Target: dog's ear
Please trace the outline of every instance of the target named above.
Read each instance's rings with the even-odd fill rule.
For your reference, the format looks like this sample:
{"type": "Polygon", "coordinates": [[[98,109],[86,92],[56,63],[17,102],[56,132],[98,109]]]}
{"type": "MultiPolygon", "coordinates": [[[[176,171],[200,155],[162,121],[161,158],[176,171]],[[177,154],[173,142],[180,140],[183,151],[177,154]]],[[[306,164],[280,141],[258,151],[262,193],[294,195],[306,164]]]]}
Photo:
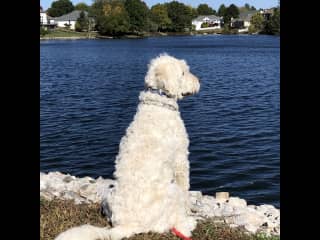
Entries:
{"type": "Polygon", "coordinates": [[[166,68],[168,67],[163,64],[158,66],[157,66],[154,71],[154,75],[157,85],[158,88],[161,89],[166,90],[170,90],[165,88],[168,88],[168,85],[167,81],[170,77],[170,74],[168,69],[166,68]]]}
{"type": "Polygon", "coordinates": [[[149,87],[157,89],[161,89],[169,95],[177,99],[182,99],[182,70],[181,65],[185,62],[180,62],[176,59],[167,55],[162,55],[150,61],[149,68],[147,74],[145,78],[145,83],[146,87],[149,87]]]}
{"type": "Polygon", "coordinates": [[[155,68],[155,77],[157,84],[158,89],[162,89],[163,90],[170,95],[174,97],[179,98],[181,84],[179,82],[177,71],[174,64],[161,64],[155,68]]]}

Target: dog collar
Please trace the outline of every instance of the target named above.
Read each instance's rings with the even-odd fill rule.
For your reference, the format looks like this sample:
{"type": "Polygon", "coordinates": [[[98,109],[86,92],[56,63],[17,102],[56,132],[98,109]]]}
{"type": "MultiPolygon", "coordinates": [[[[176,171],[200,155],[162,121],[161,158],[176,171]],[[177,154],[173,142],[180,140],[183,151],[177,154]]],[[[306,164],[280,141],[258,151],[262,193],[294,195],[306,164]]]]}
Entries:
{"type": "MultiPolygon", "coordinates": [[[[166,108],[173,111],[178,111],[178,110],[177,106],[175,106],[169,103],[167,103],[154,99],[146,98],[148,99],[140,99],[140,102],[147,105],[153,105],[166,108]]],[[[146,93],[150,93],[159,95],[159,96],[168,98],[173,100],[173,98],[168,96],[167,94],[160,90],[149,88],[144,91],[146,93]]]]}
{"type": "Polygon", "coordinates": [[[144,90],[147,92],[149,92],[157,94],[161,96],[165,96],[169,98],[174,98],[174,96],[169,94],[164,91],[160,89],[154,89],[150,87],[148,87],[144,90]]]}

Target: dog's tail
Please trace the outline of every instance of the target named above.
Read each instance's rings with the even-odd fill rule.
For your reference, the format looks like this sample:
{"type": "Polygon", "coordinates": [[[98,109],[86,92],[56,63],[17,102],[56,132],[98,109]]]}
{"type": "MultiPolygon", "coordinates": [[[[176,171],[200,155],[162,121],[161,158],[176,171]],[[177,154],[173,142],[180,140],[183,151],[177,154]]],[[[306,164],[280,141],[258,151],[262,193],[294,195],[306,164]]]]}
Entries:
{"type": "Polygon", "coordinates": [[[110,236],[110,229],[97,227],[90,225],[82,225],[82,226],[71,228],[66,231],[59,234],[55,239],[56,240],[86,240],[105,239],[111,239],[110,236]]]}
{"type": "Polygon", "coordinates": [[[126,227],[126,228],[119,226],[112,228],[108,228],[98,227],[90,225],[81,225],[83,226],[76,227],[69,229],[66,231],[59,234],[55,239],[56,240],[98,240],[96,239],[103,240],[119,240],[125,237],[129,237],[134,234],[139,232],[139,230],[134,228],[126,227]]]}

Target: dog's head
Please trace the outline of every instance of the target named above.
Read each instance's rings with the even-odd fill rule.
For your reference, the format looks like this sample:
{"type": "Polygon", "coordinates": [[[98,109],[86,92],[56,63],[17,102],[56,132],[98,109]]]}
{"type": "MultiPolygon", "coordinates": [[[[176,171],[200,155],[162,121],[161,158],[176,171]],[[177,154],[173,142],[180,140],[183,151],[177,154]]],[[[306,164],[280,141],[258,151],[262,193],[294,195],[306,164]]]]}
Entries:
{"type": "Polygon", "coordinates": [[[162,54],[156,58],[151,60],[147,74],[145,78],[145,83],[146,87],[148,87],[161,90],[176,99],[181,99],[185,96],[192,95],[199,91],[200,87],[199,79],[191,73],[187,64],[185,60],[180,60],[166,54],[162,54]]]}

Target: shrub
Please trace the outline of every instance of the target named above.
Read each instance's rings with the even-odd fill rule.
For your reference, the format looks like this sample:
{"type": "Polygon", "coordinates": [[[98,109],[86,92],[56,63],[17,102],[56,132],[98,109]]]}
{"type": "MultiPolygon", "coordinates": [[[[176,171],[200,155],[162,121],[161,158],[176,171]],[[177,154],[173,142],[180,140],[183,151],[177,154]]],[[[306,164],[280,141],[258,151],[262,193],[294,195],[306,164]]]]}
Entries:
{"type": "Polygon", "coordinates": [[[40,36],[46,36],[44,35],[48,34],[48,32],[44,27],[40,27],[40,36]]]}
{"type": "Polygon", "coordinates": [[[251,34],[258,32],[257,31],[255,27],[253,26],[255,25],[250,25],[248,29],[248,32],[251,34]]]}
{"type": "Polygon", "coordinates": [[[65,23],[64,25],[66,29],[70,29],[71,24],[69,24],[65,23]]]}
{"type": "Polygon", "coordinates": [[[206,22],[205,22],[201,24],[201,28],[205,28],[209,27],[209,24],[206,22]]]}
{"type": "Polygon", "coordinates": [[[80,32],[82,31],[82,28],[80,24],[78,23],[80,22],[76,22],[75,25],[75,31],[80,32]]]}

